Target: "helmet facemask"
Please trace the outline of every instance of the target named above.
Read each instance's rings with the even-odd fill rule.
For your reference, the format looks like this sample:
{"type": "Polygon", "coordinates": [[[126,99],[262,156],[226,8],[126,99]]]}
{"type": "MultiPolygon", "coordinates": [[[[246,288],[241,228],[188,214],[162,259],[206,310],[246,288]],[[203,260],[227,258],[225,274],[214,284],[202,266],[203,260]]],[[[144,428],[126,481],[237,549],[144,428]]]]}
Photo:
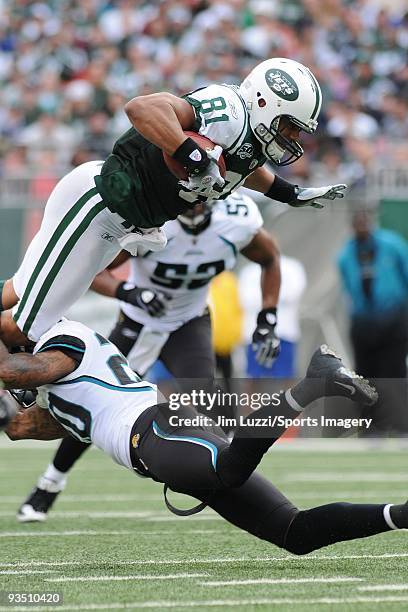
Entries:
{"type": "Polygon", "coordinates": [[[281,127],[282,119],[286,119],[296,125],[296,122],[290,117],[277,116],[271,123],[268,129],[263,123],[258,124],[253,131],[262,144],[264,155],[276,164],[280,166],[285,166],[294,162],[302,156],[304,152],[303,148],[297,140],[287,137],[282,133],[286,126],[281,127]]]}
{"type": "Polygon", "coordinates": [[[185,211],[186,212],[177,216],[178,220],[186,232],[194,234],[198,234],[208,227],[212,213],[211,206],[205,202],[200,202],[193,207],[185,211]]]}

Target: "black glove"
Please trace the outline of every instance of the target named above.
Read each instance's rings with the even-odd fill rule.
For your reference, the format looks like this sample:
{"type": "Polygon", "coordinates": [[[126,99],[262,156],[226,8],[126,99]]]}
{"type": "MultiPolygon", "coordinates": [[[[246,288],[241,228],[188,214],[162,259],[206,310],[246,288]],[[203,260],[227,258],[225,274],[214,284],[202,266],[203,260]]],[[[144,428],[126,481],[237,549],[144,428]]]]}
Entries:
{"type": "Polygon", "coordinates": [[[116,290],[116,297],[120,300],[129,303],[146,311],[151,317],[160,317],[164,315],[166,306],[165,301],[169,299],[169,296],[165,295],[163,292],[146,288],[135,287],[126,282],[122,282],[116,290]]]}
{"type": "Polygon", "coordinates": [[[9,423],[14,417],[17,411],[14,403],[9,397],[7,393],[3,391],[0,391],[0,431],[6,428],[9,423]]]}
{"type": "Polygon", "coordinates": [[[260,311],[257,318],[257,326],[252,337],[252,346],[254,351],[256,351],[255,357],[257,362],[261,365],[268,368],[272,366],[273,362],[280,353],[280,340],[276,335],[275,330],[276,322],[277,324],[276,308],[267,308],[260,311]]]}
{"type": "Polygon", "coordinates": [[[20,406],[25,409],[33,406],[36,402],[37,393],[37,389],[28,390],[20,389],[9,389],[9,393],[20,406]]]}

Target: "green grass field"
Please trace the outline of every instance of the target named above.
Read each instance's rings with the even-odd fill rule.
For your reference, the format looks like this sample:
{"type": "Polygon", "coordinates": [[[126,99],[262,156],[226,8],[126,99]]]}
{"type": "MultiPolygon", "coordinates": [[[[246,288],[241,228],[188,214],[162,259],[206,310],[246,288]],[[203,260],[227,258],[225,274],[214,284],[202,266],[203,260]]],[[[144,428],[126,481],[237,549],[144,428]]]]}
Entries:
{"type": "MultiPolygon", "coordinates": [[[[407,532],[392,532],[364,540],[338,544],[303,557],[292,556],[229,525],[207,510],[195,517],[178,518],[168,512],[162,500],[160,485],[139,478],[114,464],[99,451],[93,450],[84,456],[72,473],[66,490],[60,497],[48,521],[43,524],[17,524],[15,510],[51,457],[52,445],[11,445],[0,439],[0,511],[2,526],[0,533],[0,591],[39,592],[62,592],[63,605],[35,608],[47,610],[196,609],[203,610],[294,610],[399,610],[408,610],[408,565],[407,532]]],[[[282,444],[267,455],[261,470],[300,507],[308,507],[337,500],[360,502],[400,502],[407,497],[407,456],[396,444],[381,450],[349,450],[349,443],[336,442],[332,450],[297,450],[298,442],[282,444]]],[[[0,611],[24,608],[7,605],[3,595],[0,611]]]]}

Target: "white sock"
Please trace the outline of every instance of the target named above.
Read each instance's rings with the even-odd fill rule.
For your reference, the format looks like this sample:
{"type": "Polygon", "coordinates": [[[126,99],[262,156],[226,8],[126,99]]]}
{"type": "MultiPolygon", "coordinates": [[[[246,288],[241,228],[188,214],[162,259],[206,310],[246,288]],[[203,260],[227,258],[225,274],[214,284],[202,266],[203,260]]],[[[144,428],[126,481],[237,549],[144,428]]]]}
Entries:
{"type": "Polygon", "coordinates": [[[291,389],[287,389],[285,392],[285,398],[291,408],[299,413],[303,411],[305,409],[296,401],[291,392],[291,389]]]}
{"type": "Polygon", "coordinates": [[[393,530],[397,530],[400,528],[395,525],[395,524],[392,519],[390,513],[390,507],[394,504],[386,504],[383,509],[383,513],[384,519],[388,526],[393,530]]]}
{"type": "Polygon", "coordinates": [[[58,492],[62,491],[65,487],[66,483],[66,473],[60,471],[56,469],[52,463],[50,463],[43,475],[39,479],[37,486],[40,488],[49,492],[58,492]]]}

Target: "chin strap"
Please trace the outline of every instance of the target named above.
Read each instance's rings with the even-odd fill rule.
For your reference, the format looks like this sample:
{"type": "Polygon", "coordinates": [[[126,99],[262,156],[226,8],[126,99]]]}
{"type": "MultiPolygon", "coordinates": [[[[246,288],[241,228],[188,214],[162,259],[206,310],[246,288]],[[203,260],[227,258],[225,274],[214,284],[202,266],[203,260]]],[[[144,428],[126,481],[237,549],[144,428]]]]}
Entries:
{"type": "Polygon", "coordinates": [[[169,501],[167,497],[167,492],[169,488],[165,483],[163,491],[165,503],[167,507],[170,511],[176,515],[181,516],[189,516],[200,512],[207,507],[207,503],[203,502],[197,505],[190,509],[185,510],[179,509],[173,506],[169,501]]]}

